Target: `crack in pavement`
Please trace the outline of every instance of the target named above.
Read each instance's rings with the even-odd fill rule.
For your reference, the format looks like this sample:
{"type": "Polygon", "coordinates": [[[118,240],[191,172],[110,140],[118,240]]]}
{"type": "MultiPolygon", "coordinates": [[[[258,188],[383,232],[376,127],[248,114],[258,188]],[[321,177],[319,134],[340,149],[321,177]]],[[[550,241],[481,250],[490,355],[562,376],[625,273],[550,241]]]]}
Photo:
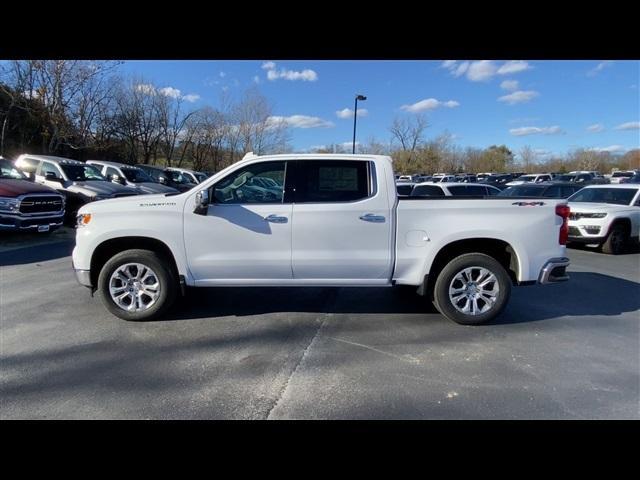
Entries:
{"type": "MultiPolygon", "coordinates": [[[[320,333],[327,323],[329,319],[333,317],[333,313],[329,311],[330,312],[325,313],[323,319],[309,343],[303,351],[302,354],[286,380],[275,401],[267,413],[265,418],[269,420],[273,411],[277,408],[287,391],[291,380],[296,373],[311,349],[320,333]]],[[[331,310],[338,298],[338,291],[332,291],[328,297],[325,310],[331,310]]]]}
{"type": "Polygon", "coordinates": [[[370,350],[396,359],[406,362],[414,364],[419,364],[421,360],[409,354],[402,356],[398,355],[372,347],[367,345],[338,338],[329,336],[325,337],[340,342],[355,346],[370,350]]]}

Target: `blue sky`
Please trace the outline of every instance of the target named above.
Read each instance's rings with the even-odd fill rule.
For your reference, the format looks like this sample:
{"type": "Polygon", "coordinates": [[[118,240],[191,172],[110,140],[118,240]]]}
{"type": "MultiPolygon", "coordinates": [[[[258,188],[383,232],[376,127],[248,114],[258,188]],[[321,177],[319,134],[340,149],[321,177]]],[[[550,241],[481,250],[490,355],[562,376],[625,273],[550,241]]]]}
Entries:
{"type": "Polygon", "coordinates": [[[176,88],[195,107],[206,105],[217,106],[223,89],[236,96],[255,84],[274,106],[274,115],[286,117],[290,123],[293,147],[299,152],[320,145],[351,142],[353,121],[352,112],[346,111],[339,117],[338,111],[353,109],[354,94],[361,93],[369,98],[358,106],[366,110],[366,116],[358,117],[358,140],[364,142],[372,136],[385,143],[391,137],[388,128],[395,116],[426,115],[430,124],[426,132],[428,140],[446,132],[453,134],[456,143],[462,146],[485,147],[494,144],[505,144],[515,151],[528,144],[542,153],[563,154],[575,147],[603,149],[617,153],[640,147],[640,61],[373,61],[297,61],[265,59],[236,61],[126,61],[120,68],[123,73],[140,75],[162,87],[176,88]]]}

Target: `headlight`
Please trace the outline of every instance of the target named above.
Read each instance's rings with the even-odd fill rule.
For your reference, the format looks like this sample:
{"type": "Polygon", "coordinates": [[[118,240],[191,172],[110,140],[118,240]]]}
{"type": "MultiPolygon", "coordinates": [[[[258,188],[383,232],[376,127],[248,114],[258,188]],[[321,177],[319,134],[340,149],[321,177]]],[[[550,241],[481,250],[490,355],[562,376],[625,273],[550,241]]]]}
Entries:
{"type": "Polygon", "coordinates": [[[84,213],[86,214],[81,214],[77,215],[76,220],[76,225],[77,227],[81,227],[85,226],[89,224],[93,216],[89,213],[84,213]]]}
{"type": "Polygon", "coordinates": [[[606,217],[607,214],[605,213],[579,213],[579,216],[582,218],[602,218],[606,217]]]}
{"type": "Polygon", "coordinates": [[[18,211],[19,207],[19,200],[14,198],[0,197],[0,211],[7,212],[14,212],[18,211]]]}

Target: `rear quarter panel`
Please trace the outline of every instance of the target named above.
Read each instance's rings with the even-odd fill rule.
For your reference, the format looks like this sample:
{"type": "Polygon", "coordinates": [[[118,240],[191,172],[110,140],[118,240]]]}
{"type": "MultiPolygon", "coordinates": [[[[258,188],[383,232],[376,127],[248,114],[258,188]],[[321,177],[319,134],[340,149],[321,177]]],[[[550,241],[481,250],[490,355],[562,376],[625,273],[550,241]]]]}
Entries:
{"type": "Polygon", "coordinates": [[[563,220],[555,214],[555,205],[567,202],[545,198],[543,206],[517,206],[518,198],[500,199],[493,198],[479,199],[448,199],[400,200],[397,210],[397,230],[395,279],[398,284],[419,285],[429,271],[435,257],[442,248],[458,240],[480,238],[503,240],[512,247],[517,257],[519,269],[518,281],[536,281],[541,268],[549,258],[565,256],[565,247],[559,244],[559,230],[563,220]]]}

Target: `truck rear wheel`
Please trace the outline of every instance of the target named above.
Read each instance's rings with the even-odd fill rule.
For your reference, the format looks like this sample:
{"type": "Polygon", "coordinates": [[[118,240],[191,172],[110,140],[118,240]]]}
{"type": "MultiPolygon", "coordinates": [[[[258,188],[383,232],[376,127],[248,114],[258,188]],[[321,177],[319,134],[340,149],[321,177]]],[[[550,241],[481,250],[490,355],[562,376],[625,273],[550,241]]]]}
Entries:
{"type": "Polygon", "coordinates": [[[174,301],[177,293],[178,283],[170,267],[153,251],[138,249],[131,249],[117,254],[107,261],[101,270],[98,279],[98,292],[105,307],[114,315],[124,320],[133,321],[149,320],[160,316],[169,308],[174,301]]]}
{"type": "Polygon", "coordinates": [[[478,253],[462,254],[450,261],[442,270],[436,280],[433,293],[435,306],[444,316],[460,324],[467,325],[478,325],[488,322],[500,314],[507,304],[511,291],[511,279],[502,265],[496,260],[490,256],[478,253]]]}

